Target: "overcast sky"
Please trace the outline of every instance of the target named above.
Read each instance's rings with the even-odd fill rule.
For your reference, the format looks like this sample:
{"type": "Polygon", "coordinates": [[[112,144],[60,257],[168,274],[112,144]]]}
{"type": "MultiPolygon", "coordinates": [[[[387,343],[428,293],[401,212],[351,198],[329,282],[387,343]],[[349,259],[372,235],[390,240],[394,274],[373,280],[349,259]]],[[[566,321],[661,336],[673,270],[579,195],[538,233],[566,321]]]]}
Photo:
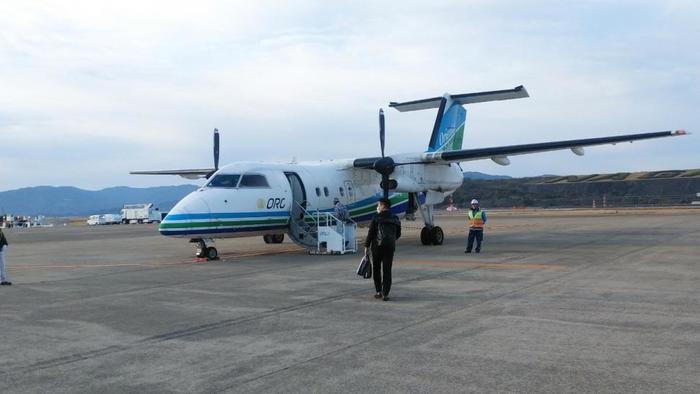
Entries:
{"type": "MultiPolygon", "coordinates": [[[[442,95],[511,88],[523,83],[531,98],[469,106],[464,147],[482,147],[684,128],[696,135],[588,149],[583,158],[568,151],[513,157],[507,168],[489,161],[467,162],[463,169],[515,176],[700,168],[700,8],[695,1],[377,1],[367,2],[289,1],[64,1],[2,0],[0,6],[0,191],[36,185],[72,185],[93,190],[116,185],[143,186],[191,183],[179,177],[129,176],[129,170],[211,167],[211,132],[217,126],[222,132],[221,161],[254,160],[286,161],[360,157],[378,154],[377,110],[391,101],[404,101],[442,95]]],[[[435,115],[434,111],[402,113],[387,109],[387,152],[393,153],[425,150],[435,115]]]]}

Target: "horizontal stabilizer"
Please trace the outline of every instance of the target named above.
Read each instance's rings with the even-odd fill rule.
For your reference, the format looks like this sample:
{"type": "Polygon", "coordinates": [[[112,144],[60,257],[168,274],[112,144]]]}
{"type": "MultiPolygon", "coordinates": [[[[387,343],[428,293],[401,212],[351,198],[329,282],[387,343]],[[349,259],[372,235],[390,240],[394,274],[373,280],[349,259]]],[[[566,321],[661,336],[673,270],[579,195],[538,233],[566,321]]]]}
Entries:
{"type": "MultiPolygon", "coordinates": [[[[457,103],[462,105],[492,101],[516,99],[529,97],[527,90],[521,85],[513,89],[481,92],[452,95],[446,95],[451,98],[453,103],[457,103]]],[[[400,103],[396,102],[392,102],[388,105],[402,112],[439,108],[442,100],[443,96],[400,103]]]]}

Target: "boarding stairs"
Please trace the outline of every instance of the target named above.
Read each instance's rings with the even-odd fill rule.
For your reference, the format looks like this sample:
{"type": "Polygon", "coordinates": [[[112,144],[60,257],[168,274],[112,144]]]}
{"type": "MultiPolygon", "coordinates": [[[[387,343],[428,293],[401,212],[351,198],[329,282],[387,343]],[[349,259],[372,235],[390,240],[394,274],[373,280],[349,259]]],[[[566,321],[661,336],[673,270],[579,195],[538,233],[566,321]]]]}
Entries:
{"type": "Polygon", "coordinates": [[[302,204],[297,202],[295,212],[290,219],[290,223],[289,236],[295,243],[307,249],[310,254],[338,254],[353,253],[357,252],[356,237],[357,224],[353,221],[349,219],[345,222],[339,219],[329,212],[322,212],[318,209],[314,210],[307,204],[302,204]]]}

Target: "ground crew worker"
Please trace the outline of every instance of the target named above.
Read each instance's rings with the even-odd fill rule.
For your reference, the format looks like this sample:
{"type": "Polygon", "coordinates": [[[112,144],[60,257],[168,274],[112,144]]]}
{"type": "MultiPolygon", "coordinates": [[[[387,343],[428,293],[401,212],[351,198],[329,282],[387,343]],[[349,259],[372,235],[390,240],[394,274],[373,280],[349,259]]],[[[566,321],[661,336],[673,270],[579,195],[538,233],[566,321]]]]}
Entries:
{"type": "Polygon", "coordinates": [[[392,282],[392,275],[391,273],[396,240],[400,238],[401,234],[401,224],[399,219],[396,215],[392,214],[390,209],[391,203],[389,199],[383,198],[379,200],[377,207],[377,213],[372,220],[365,243],[365,254],[368,254],[368,248],[371,248],[373,276],[376,293],[374,297],[378,299],[381,298],[385,301],[389,301],[389,294],[392,282]]]}
{"type": "Polygon", "coordinates": [[[12,284],[8,279],[6,272],[5,261],[5,254],[7,249],[8,243],[6,238],[4,234],[0,228],[0,285],[10,285],[12,284]]]}
{"type": "Polygon", "coordinates": [[[475,252],[480,253],[483,237],[484,225],[487,221],[486,212],[480,208],[478,200],[472,198],[471,203],[471,207],[469,211],[468,210],[469,226],[468,241],[465,253],[471,253],[475,238],[476,240],[476,247],[475,252]]]}

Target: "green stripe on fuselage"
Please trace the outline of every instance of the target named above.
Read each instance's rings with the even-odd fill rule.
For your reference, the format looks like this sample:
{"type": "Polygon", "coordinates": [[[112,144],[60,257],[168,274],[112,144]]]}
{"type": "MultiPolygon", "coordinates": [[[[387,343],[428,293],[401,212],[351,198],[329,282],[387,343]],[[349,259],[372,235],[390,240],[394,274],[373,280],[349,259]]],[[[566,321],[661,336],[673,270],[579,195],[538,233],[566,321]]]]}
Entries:
{"type": "Polygon", "coordinates": [[[163,229],[198,228],[211,227],[233,227],[242,226],[259,225],[282,224],[286,224],[289,220],[286,218],[280,219],[276,218],[274,219],[252,220],[230,221],[215,221],[195,222],[161,223],[160,228],[163,229]]]}

